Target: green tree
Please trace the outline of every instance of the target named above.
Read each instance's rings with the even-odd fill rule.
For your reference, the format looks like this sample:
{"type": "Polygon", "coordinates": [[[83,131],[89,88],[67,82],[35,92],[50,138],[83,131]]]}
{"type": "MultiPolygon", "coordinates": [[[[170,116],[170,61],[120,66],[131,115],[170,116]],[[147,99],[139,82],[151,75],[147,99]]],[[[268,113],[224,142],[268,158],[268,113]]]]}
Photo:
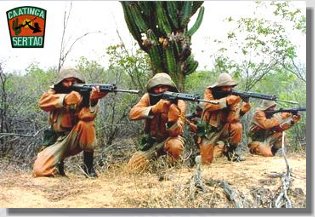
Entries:
{"type": "Polygon", "coordinates": [[[297,45],[290,40],[289,35],[293,33],[305,35],[305,17],[301,11],[292,6],[288,3],[270,3],[262,2],[257,4],[257,9],[251,17],[245,17],[235,20],[231,17],[225,19],[233,28],[224,39],[215,41],[218,45],[222,45],[215,55],[215,69],[218,71],[227,71],[233,73],[236,77],[244,79],[242,86],[247,90],[254,88],[268,73],[273,73],[284,70],[288,73],[293,73],[300,79],[305,82],[305,66],[299,62],[297,55],[297,45]],[[267,7],[273,12],[268,19],[259,17],[259,10],[263,9],[265,12],[267,7]]]}

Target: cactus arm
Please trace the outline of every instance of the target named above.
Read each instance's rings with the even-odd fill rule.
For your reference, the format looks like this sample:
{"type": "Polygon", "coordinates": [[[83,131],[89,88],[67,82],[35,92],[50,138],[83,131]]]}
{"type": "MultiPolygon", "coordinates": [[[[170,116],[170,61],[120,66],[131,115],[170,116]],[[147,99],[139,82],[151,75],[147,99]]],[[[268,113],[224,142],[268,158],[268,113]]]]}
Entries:
{"type": "Polygon", "coordinates": [[[163,35],[167,35],[167,33],[171,33],[172,32],[171,25],[165,12],[166,12],[163,6],[165,2],[159,1],[157,1],[156,4],[157,15],[159,19],[158,20],[158,24],[159,28],[163,35]]]}
{"type": "Polygon", "coordinates": [[[202,6],[199,11],[198,16],[196,20],[196,21],[192,27],[188,30],[187,35],[191,37],[199,28],[202,22],[204,13],[204,7],[202,6]]]}
{"type": "Polygon", "coordinates": [[[178,29],[180,28],[180,24],[178,20],[178,11],[176,3],[177,5],[177,3],[173,1],[167,1],[166,3],[167,13],[169,17],[171,22],[170,23],[175,27],[173,28],[178,29]]]}
{"type": "Polygon", "coordinates": [[[193,4],[192,14],[193,16],[202,5],[204,2],[202,1],[194,1],[193,4]]]}
{"type": "Polygon", "coordinates": [[[191,16],[192,16],[192,2],[190,1],[185,1],[183,7],[182,11],[183,13],[182,12],[181,22],[181,26],[185,28],[187,25],[189,21],[191,16]]]}
{"type": "Polygon", "coordinates": [[[134,38],[138,43],[142,50],[143,50],[146,52],[148,52],[148,49],[144,46],[142,44],[141,33],[136,24],[132,16],[132,12],[130,7],[130,3],[128,2],[121,2],[123,8],[124,16],[127,26],[130,32],[134,38]]]}

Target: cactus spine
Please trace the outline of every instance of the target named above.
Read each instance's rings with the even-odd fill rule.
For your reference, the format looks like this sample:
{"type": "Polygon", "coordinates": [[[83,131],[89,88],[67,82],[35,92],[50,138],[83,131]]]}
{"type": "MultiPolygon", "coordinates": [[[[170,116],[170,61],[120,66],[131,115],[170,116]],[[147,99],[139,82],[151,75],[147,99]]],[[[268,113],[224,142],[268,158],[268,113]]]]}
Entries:
{"type": "Polygon", "coordinates": [[[194,72],[198,66],[198,62],[195,61],[191,53],[191,37],[199,28],[203,18],[204,12],[203,1],[122,1],[121,3],[123,8],[125,20],[129,30],[139,45],[141,49],[145,51],[150,57],[154,73],[165,72],[169,74],[175,82],[180,90],[184,90],[184,82],[185,76],[194,72]],[[198,10],[199,9],[198,17],[192,26],[188,31],[188,24],[191,18],[198,10]]]}

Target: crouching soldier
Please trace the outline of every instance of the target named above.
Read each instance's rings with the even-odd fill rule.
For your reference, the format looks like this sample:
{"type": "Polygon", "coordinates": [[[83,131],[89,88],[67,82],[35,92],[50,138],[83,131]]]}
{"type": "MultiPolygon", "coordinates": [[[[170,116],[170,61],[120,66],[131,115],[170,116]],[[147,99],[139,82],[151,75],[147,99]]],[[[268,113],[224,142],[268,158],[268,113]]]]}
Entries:
{"type": "Polygon", "coordinates": [[[202,120],[204,124],[202,131],[204,132],[201,141],[199,145],[200,149],[201,160],[203,164],[209,164],[213,162],[214,157],[222,154],[226,155],[229,161],[239,161],[244,160],[236,150],[241,141],[243,128],[240,119],[245,113],[249,111],[251,107],[247,99],[242,99],[241,97],[231,94],[232,90],[237,84],[228,73],[221,73],[218,78],[217,82],[205,89],[204,95],[204,99],[218,102],[218,104],[205,103],[203,109],[202,120]]]}
{"type": "Polygon", "coordinates": [[[175,84],[167,73],[158,73],[147,82],[147,93],[144,94],[140,100],[131,110],[129,114],[130,120],[145,120],[145,125],[144,129],[145,135],[142,140],[140,151],[137,151],[131,158],[128,163],[128,168],[134,171],[145,170],[149,164],[149,161],[156,159],[160,156],[167,154],[169,162],[176,162],[180,157],[184,148],[184,141],[182,136],[184,127],[186,105],[184,101],[180,100],[173,102],[163,99],[161,94],[166,91],[179,92],[175,84]]]}
{"type": "MultiPolygon", "coordinates": [[[[282,112],[273,114],[272,110],[275,111],[276,106],[276,102],[264,100],[261,107],[257,108],[253,117],[249,132],[249,141],[248,145],[250,153],[267,157],[273,157],[282,146],[282,138],[284,131],[290,128],[300,120],[300,115],[298,114],[294,115],[288,112],[282,112]]],[[[283,138],[286,140],[286,137],[283,138]]]]}
{"type": "Polygon", "coordinates": [[[98,177],[93,166],[93,158],[94,148],[96,144],[96,135],[94,122],[98,109],[98,100],[107,95],[106,91],[101,93],[98,87],[92,89],[89,99],[89,106],[82,106],[83,97],[77,91],[72,91],[71,86],[76,83],[85,83],[85,81],[78,71],[69,67],[68,69],[62,69],[59,74],[60,78],[49,90],[42,95],[39,101],[39,107],[43,110],[49,113],[49,118],[50,130],[45,132],[46,137],[45,146],[38,154],[33,166],[33,177],[46,176],[54,177],[60,175],[65,177],[64,166],[64,159],[70,156],[75,155],[83,151],[83,158],[84,162],[83,169],[87,177],[98,177]]]}

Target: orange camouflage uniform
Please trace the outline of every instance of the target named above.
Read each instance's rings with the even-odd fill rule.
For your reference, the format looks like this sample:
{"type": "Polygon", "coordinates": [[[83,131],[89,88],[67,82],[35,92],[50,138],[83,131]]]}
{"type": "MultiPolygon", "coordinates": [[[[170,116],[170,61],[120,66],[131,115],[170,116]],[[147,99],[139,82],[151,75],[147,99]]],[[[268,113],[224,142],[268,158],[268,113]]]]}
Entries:
{"type": "Polygon", "coordinates": [[[208,100],[217,101],[219,104],[212,104],[208,103],[204,105],[204,109],[202,119],[208,125],[209,129],[207,133],[203,136],[200,145],[199,144],[202,163],[207,164],[211,163],[214,157],[219,155],[226,151],[224,145],[225,140],[232,146],[236,147],[241,142],[242,134],[242,125],[240,119],[245,113],[249,111],[251,107],[248,102],[241,101],[237,103],[231,105],[227,105],[227,96],[219,99],[215,99],[213,95],[213,89],[209,87],[205,90],[204,95],[204,99],[208,100]]]}
{"type": "Polygon", "coordinates": [[[184,101],[178,100],[177,105],[181,112],[180,118],[174,123],[170,126],[167,126],[168,122],[168,116],[171,115],[169,110],[168,112],[149,115],[152,109],[152,105],[150,105],[150,100],[149,95],[147,92],[140,100],[131,110],[129,114],[130,120],[138,120],[145,119],[145,133],[149,134],[149,136],[153,138],[158,142],[164,141],[164,149],[160,150],[159,154],[167,153],[175,159],[178,159],[183,151],[184,147],[184,141],[182,136],[184,127],[185,119],[185,115],[186,105],[184,101]]]}
{"type": "Polygon", "coordinates": [[[49,113],[49,122],[53,131],[55,131],[58,136],[57,141],[40,152],[38,154],[33,167],[33,176],[37,177],[40,176],[54,176],[58,174],[57,165],[58,163],[67,157],[77,154],[83,150],[86,151],[93,151],[96,144],[96,136],[94,120],[98,110],[98,105],[87,107],[79,107],[75,108],[72,106],[65,106],[64,101],[66,94],[62,94],[56,93],[54,89],[51,89],[42,95],[39,101],[39,105],[41,109],[49,113]]]}
{"type": "MultiPolygon", "coordinates": [[[[266,157],[270,157],[274,156],[278,149],[282,148],[282,138],[284,131],[292,127],[295,123],[299,121],[300,117],[299,115],[295,120],[292,114],[287,112],[277,113],[271,116],[272,117],[267,117],[265,111],[259,108],[255,112],[249,131],[249,141],[248,145],[250,153],[266,157]]],[[[284,137],[285,141],[286,144],[286,137],[284,137]]]]}

